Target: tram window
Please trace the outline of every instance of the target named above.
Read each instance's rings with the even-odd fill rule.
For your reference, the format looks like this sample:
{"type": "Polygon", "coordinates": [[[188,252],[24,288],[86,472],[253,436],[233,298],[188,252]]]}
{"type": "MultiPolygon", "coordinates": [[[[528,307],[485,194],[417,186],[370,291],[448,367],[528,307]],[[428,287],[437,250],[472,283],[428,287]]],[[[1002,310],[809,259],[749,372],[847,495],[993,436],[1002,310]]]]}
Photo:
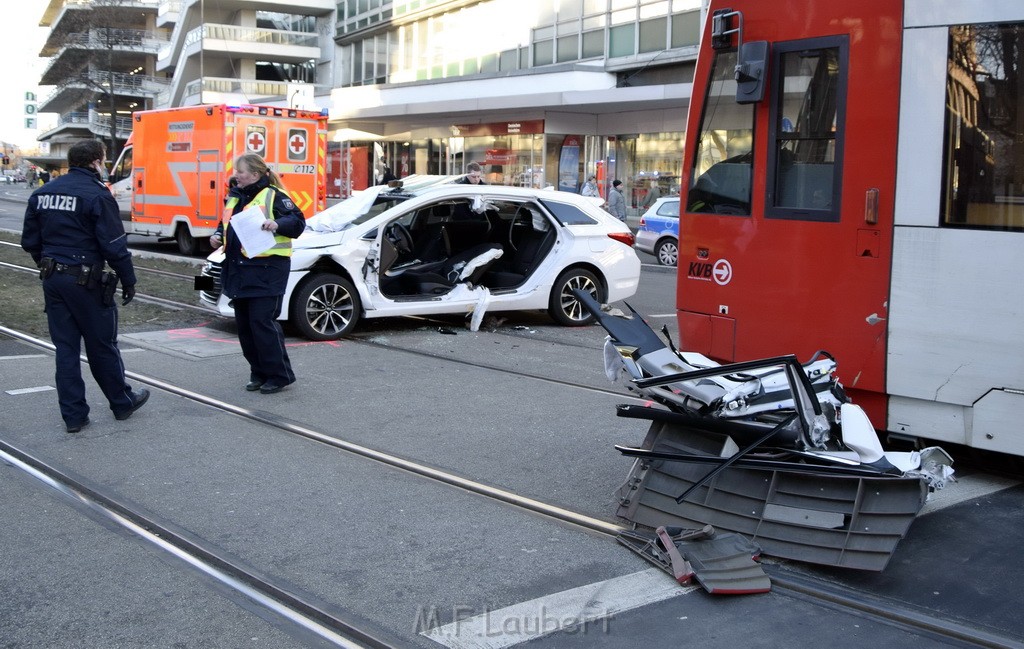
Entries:
{"type": "Polygon", "coordinates": [[[703,110],[686,211],[750,216],[751,212],[751,189],[754,104],[737,104],[735,100],[736,86],[734,78],[737,55],[735,51],[721,51],[715,54],[710,83],[703,110]]]}
{"type": "Polygon", "coordinates": [[[766,213],[767,217],[824,221],[838,221],[840,209],[842,129],[845,99],[845,39],[828,38],[780,44],[775,48],[773,83],[775,101],[772,106],[769,140],[772,144],[768,167],[768,190],[766,213]]]}
{"type": "Polygon", "coordinates": [[[943,177],[943,226],[1024,231],[1024,103],[1021,92],[1024,87],[1024,23],[1009,24],[953,26],[949,33],[943,177]]]}

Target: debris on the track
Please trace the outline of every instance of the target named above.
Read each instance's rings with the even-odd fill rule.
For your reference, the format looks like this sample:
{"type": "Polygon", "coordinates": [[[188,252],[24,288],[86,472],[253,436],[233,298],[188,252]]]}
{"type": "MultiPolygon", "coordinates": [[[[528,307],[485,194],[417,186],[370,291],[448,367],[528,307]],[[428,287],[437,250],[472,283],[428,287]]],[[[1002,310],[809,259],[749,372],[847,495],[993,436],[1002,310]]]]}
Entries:
{"type": "Polygon", "coordinates": [[[804,363],[786,356],[722,365],[698,353],[676,350],[664,327],[665,343],[628,304],[632,317],[622,318],[605,311],[589,294],[576,290],[575,295],[607,331],[604,353],[606,375],[649,402],[645,405],[619,405],[617,416],[651,421],[648,433],[641,446],[615,446],[620,453],[636,460],[619,492],[618,516],[639,526],[696,528],[707,525],[749,536],[767,554],[819,564],[882,571],[931,492],[943,488],[953,477],[952,458],[938,446],[909,453],[885,452],[864,410],[850,401],[836,376],[836,360],[823,350],[804,363]]]}
{"type": "Polygon", "coordinates": [[[620,543],[670,574],[681,584],[686,585],[695,579],[708,593],[728,595],[763,593],[771,590],[770,579],[757,562],[761,549],[743,536],[733,533],[717,533],[711,524],[699,529],[690,529],[658,527],[655,532],[634,530],[621,532],[616,538],[620,543]]]}

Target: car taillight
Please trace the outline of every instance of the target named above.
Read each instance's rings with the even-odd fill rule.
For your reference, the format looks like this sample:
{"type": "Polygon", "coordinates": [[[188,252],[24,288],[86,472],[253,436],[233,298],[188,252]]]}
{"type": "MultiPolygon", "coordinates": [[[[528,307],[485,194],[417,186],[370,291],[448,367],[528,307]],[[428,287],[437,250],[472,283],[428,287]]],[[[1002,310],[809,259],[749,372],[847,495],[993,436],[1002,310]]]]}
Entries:
{"type": "Polygon", "coordinates": [[[644,227],[646,224],[644,217],[641,217],[639,221],[639,227],[644,227]]]}
{"type": "Polygon", "coordinates": [[[609,237],[626,245],[632,247],[635,242],[635,236],[630,232],[615,232],[607,234],[609,237]]]}

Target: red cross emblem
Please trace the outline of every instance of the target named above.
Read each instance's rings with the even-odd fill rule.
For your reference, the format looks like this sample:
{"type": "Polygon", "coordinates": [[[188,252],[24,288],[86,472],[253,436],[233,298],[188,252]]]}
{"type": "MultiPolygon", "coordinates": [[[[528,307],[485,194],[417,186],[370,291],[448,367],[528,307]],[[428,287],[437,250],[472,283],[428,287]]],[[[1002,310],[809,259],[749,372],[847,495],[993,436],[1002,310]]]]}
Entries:
{"type": "Polygon", "coordinates": [[[247,128],[246,143],[246,149],[250,152],[263,155],[266,147],[266,132],[265,127],[259,126],[250,126],[247,128]]]}
{"type": "Polygon", "coordinates": [[[289,129],[288,134],[288,158],[291,160],[304,160],[306,156],[307,146],[307,132],[302,129],[289,129]]]}

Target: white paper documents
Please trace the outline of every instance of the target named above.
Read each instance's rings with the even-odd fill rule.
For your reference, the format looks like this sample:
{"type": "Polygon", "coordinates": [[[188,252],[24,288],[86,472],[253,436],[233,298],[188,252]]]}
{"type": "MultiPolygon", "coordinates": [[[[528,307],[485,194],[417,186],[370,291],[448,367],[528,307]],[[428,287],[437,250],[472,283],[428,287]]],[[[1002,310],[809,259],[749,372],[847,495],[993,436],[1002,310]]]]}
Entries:
{"type": "Polygon", "coordinates": [[[262,225],[267,219],[261,208],[257,206],[252,206],[232,216],[230,220],[230,226],[235,232],[247,257],[252,258],[270,249],[275,245],[273,232],[262,230],[262,225]]]}

